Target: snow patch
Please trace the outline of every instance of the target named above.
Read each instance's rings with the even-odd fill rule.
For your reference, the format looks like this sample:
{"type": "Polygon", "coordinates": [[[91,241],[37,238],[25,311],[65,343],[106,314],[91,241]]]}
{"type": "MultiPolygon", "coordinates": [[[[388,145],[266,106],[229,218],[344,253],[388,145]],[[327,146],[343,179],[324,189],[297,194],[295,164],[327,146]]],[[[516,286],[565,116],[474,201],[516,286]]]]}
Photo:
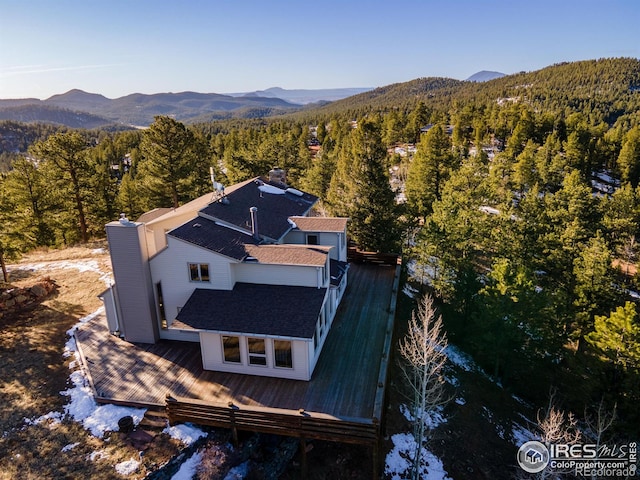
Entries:
{"type": "Polygon", "coordinates": [[[77,442],[76,443],[70,444],[65,445],[61,450],[61,452],[66,452],[71,450],[78,446],[81,443],[77,442]]]}
{"type": "Polygon", "coordinates": [[[451,344],[449,344],[445,350],[448,360],[456,366],[460,368],[465,371],[470,372],[475,371],[477,368],[474,361],[470,356],[451,344]]]}
{"type": "Polygon", "coordinates": [[[97,261],[93,260],[79,260],[77,261],[58,261],[16,265],[11,267],[11,270],[29,270],[33,271],[44,272],[59,269],[75,269],[82,273],[85,272],[93,272],[100,275],[100,279],[106,286],[110,286],[113,280],[111,273],[106,273],[101,270],[97,261]]]}
{"type": "Polygon", "coordinates": [[[268,184],[263,184],[258,187],[259,190],[264,193],[272,194],[281,195],[285,194],[285,190],[279,188],[268,184]]]}
{"type": "Polygon", "coordinates": [[[108,458],[109,456],[105,450],[97,450],[88,455],[87,458],[89,461],[94,462],[103,459],[108,458]]]}
{"type": "Polygon", "coordinates": [[[85,429],[89,430],[92,435],[99,438],[103,437],[106,431],[118,431],[118,420],[125,416],[132,416],[135,426],[141,421],[144,416],[146,409],[138,409],[108,404],[106,405],[98,406],[95,401],[92,392],[84,375],[81,370],[75,370],[70,377],[74,387],[60,393],[70,397],[70,403],[65,406],[65,413],[74,420],[81,423],[85,429]]]}
{"type": "Polygon", "coordinates": [[[464,405],[466,404],[466,400],[463,398],[456,398],[455,401],[456,404],[460,405],[464,405]]]}
{"type": "Polygon", "coordinates": [[[417,289],[406,283],[403,288],[402,292],[410,298],[415,298],[418,293],[419,293],[417,289]]]}
{"type": "Polygon", "coordinates": [[[49,421],[49,425],[50,427],[61,423],[62,417],[62,413],[58,412],[50,412],[46,414],[39,417],[35,419],[31,419],[25,418],[23,422],[27,425],[39,425],[44,422],[49,421]]]}
{"type": "MultiPolygon", "coordinates": [[[[136,426],[142,419],[146,410],[114,405],[106,405],[98,406],[94,400],[93,393],[82,370],[74,370],[69,377],[73,387],[61,392],[61,394],[70,397],[70,402],[64,407],[65,413],[75,421],[80,422],[93,436],[103,438],[105,431],[118,431],[118,420],[125,416],[132,416],[136,426]]],[[[101,307],[95,312],[83,318],[67,332],[70,337],[65,346],[64,357],[74,355],[77,361],[80,359],[75,340],[74,334],[78,327],[85,323],[104,311],[101,307]]]]}
{"type": "Polygon", "coordinates": [[[115,470],[121,475],[127,476],[136,472],[140,466],[140,462],[133,459],[132,459],[119,463],[115,465],[115,470]]]}
{"type": "MultiPolygon", "coordinates": [[[[392,480],[400,480],[406,478],[411,465],[410,460],[416,450],[417,446],[413,436],[407,433],[400,433],[392,435],[391,439],[394,445],[392,449],[387,455],[385,462],[385,474],[389,475],[392,480]]],[[[421,463],[422,465],[420,478],[424,480],[445,480],[449,479],[441,461],[435,455],[425,448],[421,449],[421,463]]]]}
{"type": "Polygon", "coordinates": [[[203,431],[197,427],[189,423],[186,423],[173,426],[167,427],[162,432],[167,434],[172,438],[180,441],[186,445],[190,445],[196,441],[200,438],[208,435],[203,431]]]}
{"type": "Polygon", "coordinates": [[[199,452],[195,452],[192,456],[181,465],[179,470],[172,476],[171,480],[191,480],[196,473],[196,471],[202,460],[202,454],[199,452]]]}
{"type": "Polygon", "coordinates": [[[525,427],[513,421],[511,435],[513,443],[516,447],[520,447],[523,444],[527,442],[535,439],[535,435],[529,430],[525,427]]]}
{"type": "Polygon", "coordinates": [[[296,223],[290,218],[287,218],[288,222],[293,229],[294,229],[298,228],[296,223]]]}
{"type": "MultiPolygon", "coordinates": [[[[442,405],[437,407],[430,411],[418,413],[423,419],[426,426],[430,429],[435,429],[440,425],[447,422],[446,418],[443,414],[444,406],[442,405]]],[[[415,420],[413,415],[410,410],[405,404],[400,404],[400,411],[405,418],[410,422],[412,422],[415,420]]]]}

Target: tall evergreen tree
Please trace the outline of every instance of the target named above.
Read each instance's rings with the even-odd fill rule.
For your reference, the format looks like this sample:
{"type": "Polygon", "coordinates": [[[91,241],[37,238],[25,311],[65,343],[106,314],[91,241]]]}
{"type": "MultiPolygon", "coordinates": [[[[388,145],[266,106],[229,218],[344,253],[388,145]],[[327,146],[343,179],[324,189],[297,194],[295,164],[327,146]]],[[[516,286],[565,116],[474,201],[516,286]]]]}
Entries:
{"type": "Polygon", "coordinates": [[[409,167],[405,188],[408,206],[415,215],[423,219],[431,212],[433,201],[440,199],[442,188],[455,165],[451,142],[442,125],[435,125],[423,136],[417,146],[417,150],[412,162],[409,167]]]}
{"type": "Polygon", "coordinates": [[[86,140],[77,132],[68,132],[64,133],[57,133],[34,145],[31,152],[35,157],[47,162],[52,166],[53,180],[59,188],[58,193],[65,198],[67,193],[72,198],[82,242],[86,243],[89,238],[87,216],[87,196],[92,173],[87,157],[88,146],[86,140]]]}
{"type": "Polygon", "coordinates": [[[362,249],[383,252],[396,252],[399,246],[399,231],[397,225],[397,218],[395,196],[391,188],[385,167],[386,151],[382,143],[380,129],[377,123],[365,119],[359,122],[357,127],[352,131],[349,142],[341,151],[336,170],[332,178],[327,195],[327,201],[332,214],[350,217],[349,229],[351,237],[362,249]]]}
{"type": "Polygon", "coordinates": [[[144,157],[139,166],[139,179],[149,202],[149,207],[171,206],[175,208],[196,196],[192,189],[192,175],[199,173],[205,177],[209,172],[193,172],[196,162],[194,134],[181,123],[169,117],[163,116],[156,116],[153,124],[144,132],[141,147],[144,157]]]}
{"type": "Polygon", "coordinates": [[[618,159],[618,165],[623,181],[628,182],[635,188],[640,182],[640,126],[636,126],[626,134],[618,159]]]}

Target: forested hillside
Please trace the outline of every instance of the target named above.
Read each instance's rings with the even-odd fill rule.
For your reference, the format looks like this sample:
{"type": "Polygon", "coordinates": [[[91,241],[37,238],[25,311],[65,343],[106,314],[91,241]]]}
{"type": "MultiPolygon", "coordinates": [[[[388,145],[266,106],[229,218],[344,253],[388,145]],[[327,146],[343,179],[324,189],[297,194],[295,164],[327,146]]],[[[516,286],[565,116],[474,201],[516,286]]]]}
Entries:
{"type": "Polygon", "coordinates": [[[609,409],[618,408],[617,432],[638,434],[640,390],[640,325],[638,319],[637,240],[640,236],[640,62],[636,59],[605,59],[556,65],[534,72],[512,75],[482,83],[427,78],[377,89],[325,106],[275,118],[205,122],[189,126],[166,116],[157,117],[149,130],[125,132],[68,131],[29,137],[29,157],[16,159],[0,182],[0,260],[38,246],[60,246],[103,235],[103,225],[125,211],[132,219],[152,208],[178,206],[210,190],[209,168],[214,167],[216,181],[229,185],[266,172],[275,165],[287,170],[288,183],[322,197],[321,210],[329,214],[350,216],[350,237],[366,250],[403,251],[416,284],[437,294],[451,338],[472,353],[501,384],[538,405],[544,404],[551,386],[558,387],[566,407],[580,415],[601,402],[609,409]]]}

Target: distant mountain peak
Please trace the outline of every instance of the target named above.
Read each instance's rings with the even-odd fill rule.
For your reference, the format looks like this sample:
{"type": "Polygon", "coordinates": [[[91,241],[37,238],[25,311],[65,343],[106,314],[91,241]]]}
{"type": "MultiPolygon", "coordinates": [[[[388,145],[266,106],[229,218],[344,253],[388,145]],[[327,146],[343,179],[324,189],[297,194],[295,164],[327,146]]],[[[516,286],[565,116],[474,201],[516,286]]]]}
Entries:
{"type": "Polygon", "coordinates": [[[499,78],[506,76],[506,74],[500,72],[494,71],[490,71],[482,70],[472,75],[466,79],[466,81],[479,82],[483,82],[499,78]]]}

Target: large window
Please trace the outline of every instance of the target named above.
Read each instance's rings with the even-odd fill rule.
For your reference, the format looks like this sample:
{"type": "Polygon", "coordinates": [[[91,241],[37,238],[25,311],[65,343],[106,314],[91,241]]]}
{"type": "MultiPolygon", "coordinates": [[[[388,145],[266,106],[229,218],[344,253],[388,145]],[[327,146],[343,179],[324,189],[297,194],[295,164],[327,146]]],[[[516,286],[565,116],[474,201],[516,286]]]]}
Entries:
{"type": "Polygon", "coordinates": [[[275,366],[282,368],[293,368],[292,361],[292,349],[290,341],[274,340],[274,352],[275,366]]]}
{"type": "Polygon", "coordinates": [[[267,366],[266,356],[265,343],[264,339],[250,337],[247,339],[248,353],[249,364],[254,365],[267,366]]]}
{"type": "Polygon", "coordinates": [[[239,337],[235,336],[222,336],[223,348],[224,361],[230,363],[241,363],[240,348],[239,337]]]}
{"type": "Polygon", "coordinates": [[[196,282],[209,282],[210,278],[209,273],[209,264],[193,263],[188,263],[189,268],[190,280],[196,282]]]}

